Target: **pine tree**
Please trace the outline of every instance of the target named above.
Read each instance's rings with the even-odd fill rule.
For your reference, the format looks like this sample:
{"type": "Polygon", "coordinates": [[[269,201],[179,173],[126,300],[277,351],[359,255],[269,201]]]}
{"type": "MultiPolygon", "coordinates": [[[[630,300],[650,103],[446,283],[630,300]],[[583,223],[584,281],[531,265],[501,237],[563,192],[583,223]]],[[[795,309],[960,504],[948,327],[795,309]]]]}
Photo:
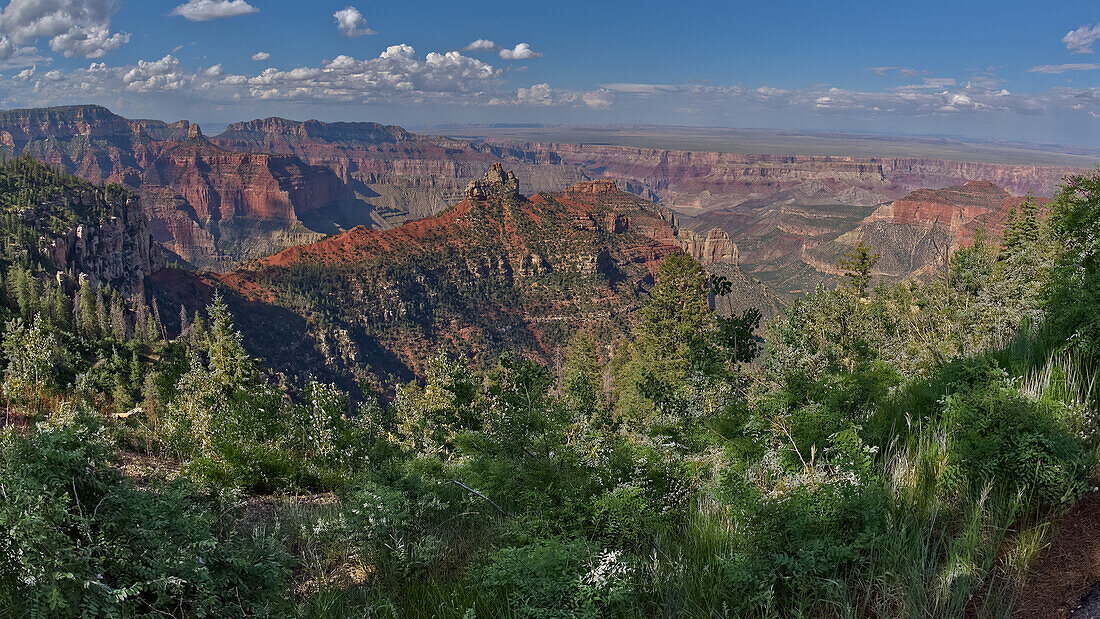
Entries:
{"type": "Polygon", "coordinates": [[[97,294],[86,279],[81,281],[79,289],[74,298],[74,313],[78,331],[87,338],[96,339],[100,336],[99,321],[97,314],[96,298],[97,294]]]}
{"type": "Polygon", "coordinates": [[[134,311],[134,338],[143,342],[149,341],[149,311],[143,297],[139,297],[134,303],[133,307],[134,311]]]}
{"type": "Polygon", "coordinates": [[[100,290],[96,290],[94,294],[95,298],[95,303],[96,319],[99,334],[104,335],[110,333],[110,326],[108,314],[104,298],[104,291],[100,290]]]}
{"type": "Polygon", "coordinates": [[[114,292],[111,297],[110,322],[110,331],[117,341],[123,342],[127,340],[127,326],[121,296],[114,292]]]}
{"type": "Polygon", "coordinates": [[[149,326],[150,328],[148,339],[151,341],[163,341],[167,339],[164,326],[160,316],[159,307],[156,299],[154,296],[151,300],[152,319],[149,326]]]}
{"type": "Polygon", "coordinates": [[[234,328],[231,315],[220,293],[217,293],[207,311],[211,323],[208,338],[209,346],[208,351],[210,366],[216,379],[229,383],[242,381],[248,374],[249,365],[248,355],[243,346],[243,335],[234,328]]]}
{"type": "Polygon", "coordinates": [[[859,298],[865,297],[872,279],[872,269],[880,257],[878,253],[872,254],[870,247],[860,241],[850,250],[844,253],[842,257],[838,262],[838,266],[845,271],[843,285],[847,289],[854,293],[859,298]]]}
{"type": "Polygon", "coordinates": [[[659,269],[657,282],[650,292],[650,300],[643,310],[643,317],[637,328],[621,378],[624,412],[631,416],[647,416],[655,410],[684,414],[677,395],[694,372],[709,372],[717,357],[708,345],[708,338],[714,326],[714,319],[709,309],[709,281],[701,266],[688,254],[675,254],[666,258],[659,269]]]}

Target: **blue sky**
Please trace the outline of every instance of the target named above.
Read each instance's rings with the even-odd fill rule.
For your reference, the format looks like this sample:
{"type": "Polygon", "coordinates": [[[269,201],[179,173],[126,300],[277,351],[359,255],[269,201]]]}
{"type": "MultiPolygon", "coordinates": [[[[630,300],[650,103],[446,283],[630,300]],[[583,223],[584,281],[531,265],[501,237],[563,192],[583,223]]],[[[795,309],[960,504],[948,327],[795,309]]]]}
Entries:
{"type": "Polygon", "coordinates": [[[218,123],[270,115],[331,120],[368,120],[419,126],[463,122],[644,123],[946,135],[1100,146],[1100,3],[932,2],[911,3],[725,2],[387,3],[248,0],[13,0],[0,5],[0,106],[7,108],[87,102],[102,103],[124,115],[218,123]]]}

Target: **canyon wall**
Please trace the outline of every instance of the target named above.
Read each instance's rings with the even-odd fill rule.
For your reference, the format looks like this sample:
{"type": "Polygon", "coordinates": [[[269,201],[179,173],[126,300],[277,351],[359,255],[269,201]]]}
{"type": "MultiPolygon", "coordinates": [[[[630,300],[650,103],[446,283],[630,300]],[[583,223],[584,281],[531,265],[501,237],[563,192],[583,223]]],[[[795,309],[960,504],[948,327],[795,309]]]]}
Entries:
{"type": "Polygon", "coordinates": [[[976,180],[989,181],[1016,195],[1030,193],[1050,198],[1066,175],[1079,172],[1080,168],[1032,166],[919,158],[873,158],[836,156],[764,155],[648,149],[610,145],[588,145],[541,143],[515,143],[496,141],[489,144],[490,149],[502,156],[523,157],[539,162],[557,161],[576,166],[595,176],[606,176],[629,181],[625,188],[687,213],[694,214],[717,208],[725,208],[756,200],[781,201],[823,201],[841,204],[869,206],[901,197],[919,188],[940,188],[976,180]]]}

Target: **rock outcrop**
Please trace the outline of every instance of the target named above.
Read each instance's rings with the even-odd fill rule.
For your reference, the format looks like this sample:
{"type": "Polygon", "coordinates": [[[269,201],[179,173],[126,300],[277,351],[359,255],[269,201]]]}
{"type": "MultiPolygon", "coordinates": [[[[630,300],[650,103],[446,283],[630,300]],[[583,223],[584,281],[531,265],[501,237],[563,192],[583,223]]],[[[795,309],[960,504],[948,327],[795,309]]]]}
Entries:
{"type": "Polygon", "coordinates": [[[519,191],[519,182],[515,175],[512,171],[505,171],[500,163],[494,163],[482,178],[470,182],[465,189],[465,199],[470,200],[486,200],[493,197],[517,200],[523,197],[519,191]]]}
{"type": "MultiPolygon", "coordinates": [[[[999,236],[1010,211],[1026,199],[1014,196],[990,182],[972,181],[962,185],[936,190],[918,190],[901,199],[882,205],[861,222],[860,227],[838,238],[841,245],[850,245],[860,241],[873,247],[881,257],[875,269],[882,275],[900,277],[926,269],[948,252],[971,243],[976,229],[983,228],[993,239],[999,236]]],[[[1044,198],[1037,198],[1041,205],[1048,201],[1044,198]]]]}
{"type": "Polygon", "coordinates": [[[720,228],[714,227],[707,231],[704,236],[690,230],[680,230],[679,235],[684,251],[698,260],[705,266],[717,264],[738,265],[738,248],[727,233],[720,228]]]}
{"type": "MultiPolygon", "coordinates": [[[[340,309],[327,314],[328,323],[311,327],[310,334],[319,349],[337,350],[326,333],[334,328],[348,334],[340,354],[329,354],[329,367],[338,374],[368,365],[372,374],[406,378],[423,371],[425,362],[443,345],[451,345],[488,364],[501,350],[515,350],[548,363],[579,327],[610,335],[623,334],[646,298],[663,258],[683,250],[673,211],[617,189],[613,181],[582,182],[559,192],[541,192],[526,198],[517,192],[520,182],[513,173],[496,164],[468,187],[467,198],[440,214],[387,230],[355,229],[312,244],[290,248],[219,277],[221,282],[247,298],[301,311],[301,305],[282,291],[308,289],[316,296],[305,301],[340,309]],[[305,289],[294,283],[303,273],[325,272],[326,276],[305,289]]],[[[696,240],[700,255],[731,271],[731,280],[744,285],[733,293],[740,299],[768,299],[763,285],[741,274],[734,277],[736,250],[720,230],[696,240]]],[[[297,371],[294,358],[275,359],[289,371],[297,371]]],[[[763,310],[774,312],[774,299],[763,310]]],[[[307,309],[302,315],[321,315],[307,309]]]]}
{"type": "MultiPolygon", "coordinates": [[[[86,278],[93,286],[109,285],[128,297],[144,295],[145,278],[164,267],[165,256],[152,234],[138,196],[130,195],[119,199],[107,208],[115,214],[99,220],[80,224],[49,241],[49,256],[54,265],[76,282],[86,278]]],[[[87,204],[98,199],[92,192],[65,199],[87,204]]]]}

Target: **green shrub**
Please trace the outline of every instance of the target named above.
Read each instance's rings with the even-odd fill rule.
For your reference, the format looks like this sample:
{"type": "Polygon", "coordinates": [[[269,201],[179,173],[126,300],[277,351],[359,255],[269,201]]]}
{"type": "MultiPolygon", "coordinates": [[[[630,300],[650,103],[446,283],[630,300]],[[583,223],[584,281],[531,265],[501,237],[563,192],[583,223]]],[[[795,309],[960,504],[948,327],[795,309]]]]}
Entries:
{"type": "Polygon", "coordinates": [[[796,487],[778,496],[766,496],[744,479],[729,479],[726,485],[737,522],[736,553],[726,561],[723,570],[729,602],[738,614],[757,614],[767,609],[782,609],[793,614],[794,609],[820,612],[830,604],[843,602],[848,595],[846,577],[859,571],[886,528],[887,498],[878,485],[869,483],[827,482],[796,487]]]}
{"type": "Polygon", "coordinates": [[[1044,400],[1032,401],[1008,384],[1006,375],[990,361],[978,359],[959,363],[955,375],[954,390],[942,399],[943,422],[950,438],[948,477],[960,483],[968,483],[972,491],[991,483],[1013,493],[1018,492],[1045,505],[1059,505],[1071,502],[1082,492],[1089,465],[1089,459],[1083,447],[1060,420],[1056,404],[1044,400]]]}
{"type": "Polygon", "coordinates": [[[152,614],[211,616],[267,615],[279,609],[289,558],[272,540],[245,537],[223,528],[217,499],[203,495],[184,481],[171,483],[156,491],[136,489],[109,465],[112,448],[102,427],[83,415],[69,425],[42,428],[28,436],[5,434],[0,445],[0,485],[5,499],[0,505],[0,530],[7,532],[0,540],[0,607],[13,607],[17,615],[81,616],[152,614]]]}
{"type": "Polygon", "coordinates": [[[470,532],[469,523],[484,524],[487,514],[477,508],[492,508],[486,505],[472,506],[459,488],[453,485],[427,481],[417,476],[407,476],[397,481],[394,487],[368,482],[347,495],[343,502],[347,541],[355,547],[362,562],[375,567],[379,576],[390,583],[423,576],[431,571],[442,572],[459,559],[454,554],[454,543],[470,532]]]}
{"type": "Polygon", "coordinates": [[[502,548],[493,554],[488,564],[474,570],[471,575],[472,585],[496,595],[502,607],[516,617],[546,619],[559,618],[612,616],[627,609],[633,598],[632,565],[619,551],[594,552],[584,541],[560,541],[556,539],[544,539],[524,546],[502,548]]]}

